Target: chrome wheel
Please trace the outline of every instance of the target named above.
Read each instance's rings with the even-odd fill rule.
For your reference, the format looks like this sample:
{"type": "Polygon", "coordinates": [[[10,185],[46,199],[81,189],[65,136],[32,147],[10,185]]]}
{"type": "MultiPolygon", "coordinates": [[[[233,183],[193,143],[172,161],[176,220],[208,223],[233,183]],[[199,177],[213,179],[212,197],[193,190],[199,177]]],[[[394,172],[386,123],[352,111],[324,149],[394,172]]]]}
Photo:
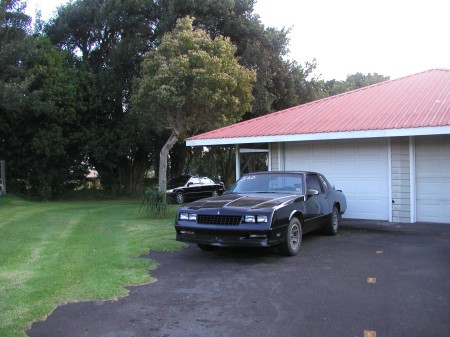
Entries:
{"type": "Polygon", "coordinates": [[[298,250],[301,240],[300,236],[301,230],[299,227],[299,224],[295,223],[294,223],[291,228],[290,236],[289,241],[290,239],[290,245],[292,250],[298,250]]]}
{"type": "Polygon", "coordinates": [[[337,233],[339,224],[339,213],[336,207],[334,207],[333,210],[331,222],[332,229],[334,233],[337,233]]]}
{"type": "Polygon", "coordinates": [[[176,195],[176,201],[179,205],[180,204],[184,203],[185,199],[184,194],[182,192],[178,192],[176,195]]]}
{"type": "Polygon", "coordinates": [[[339,227],[340,214],[337,206],[333,206],[333,209],[328,222],[325,226],[324,229],[324,233],[328,235],[336,235],[338,231],[339,227]]]}
{"type": "Polygon", "coordinates": [[[286,239],[279,247],[279,252],[284,255],[288,256],[292,256],[297,254],[300,248],[302,239],[302,225],[299,219],[294,216],[290,221],[287,230],[286,235],[286,239]]]}

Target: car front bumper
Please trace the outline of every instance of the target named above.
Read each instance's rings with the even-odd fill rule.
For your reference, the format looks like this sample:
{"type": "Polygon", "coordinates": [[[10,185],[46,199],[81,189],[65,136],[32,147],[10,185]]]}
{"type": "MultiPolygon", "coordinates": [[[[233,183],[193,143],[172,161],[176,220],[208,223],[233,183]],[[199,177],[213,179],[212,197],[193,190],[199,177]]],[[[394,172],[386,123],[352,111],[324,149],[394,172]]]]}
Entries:
{"type": "Polygon", "coordinates": [[[196,228],[176,227],[176,240],[184,242],[215,246],[224,247],[267,247],[276,245],[284,241],[286,236],[286,227],[274,230],[262,231],[235,230],[229,231],[221,231],[201,229],[196,228]]]}

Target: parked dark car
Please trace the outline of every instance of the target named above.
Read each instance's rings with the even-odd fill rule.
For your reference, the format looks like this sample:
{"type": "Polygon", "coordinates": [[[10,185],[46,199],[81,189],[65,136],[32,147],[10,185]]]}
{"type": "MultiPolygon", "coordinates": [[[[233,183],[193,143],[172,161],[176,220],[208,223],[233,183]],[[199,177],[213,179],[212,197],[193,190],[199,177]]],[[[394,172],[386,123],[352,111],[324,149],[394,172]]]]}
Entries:
{"type": "Polygon", "coordinates": [[[171,179],[167,184],[167,194],[175,203],[181,204],[188,200],[195,200],[203,198],[219,196],[224,193],[224,187],[223,183],[217,183],[207,177],[202,177],[190,175],[184,175],[171,179]]]}
{"type": "Polygon", "coordinates": [[[338,232],[339,220],[346,209],[346,199],[342,191],[334,189],[323,175],[315,172],[260,172],[243,175],[233,187],[222,196],[200,200],[181,207],[178,212],[175,223],[176,239],[184,242],[197,243],[202,250],[211,250],[221,246],[235,246],[258,247],[278,246],[280,253],[287,255],[295,255],[299,250],[302,239],[302,235],[317,229],[323,229],[328,235],[334,235],[338,232]]]}

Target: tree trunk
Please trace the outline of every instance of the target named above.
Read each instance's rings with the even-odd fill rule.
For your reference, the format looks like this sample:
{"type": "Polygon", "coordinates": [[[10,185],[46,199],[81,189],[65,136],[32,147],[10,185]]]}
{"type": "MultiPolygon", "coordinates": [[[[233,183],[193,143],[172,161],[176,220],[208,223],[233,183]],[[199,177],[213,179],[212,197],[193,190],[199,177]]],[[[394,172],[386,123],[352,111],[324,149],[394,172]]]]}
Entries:
{"type": "Polygon", "coordinates": [[[159,191],[166,193],[167,179],[167,167],[168,155],[170,151],[176,142],[177,142],[178,138],[177,134],[173,131],[169,138],[166,142],[161,150],[160,154],[159,173],[159,183],[158,181],[159,191]]]}

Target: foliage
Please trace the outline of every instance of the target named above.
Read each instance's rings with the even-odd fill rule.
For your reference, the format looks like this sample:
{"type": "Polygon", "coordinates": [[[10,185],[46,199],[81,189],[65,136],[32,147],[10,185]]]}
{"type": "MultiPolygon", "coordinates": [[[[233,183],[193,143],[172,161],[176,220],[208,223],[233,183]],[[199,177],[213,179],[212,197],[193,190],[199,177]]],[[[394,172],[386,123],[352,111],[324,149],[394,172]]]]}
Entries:
{"type": "Polygon", "coordinates": [[[365,75],[361,73],[357,73],[348,75],[346,80],[344,81],[331,80],[326,82],[325,85],[326,90],[330,96],[353,90],[357,89],[384,81],[389,80],[389,76],[385,76],[375,73],[373,75],[369,73],[365,75]]]}
{"type": "Polygon", "coordinates": [[[0,153],[8,163],[6,167],[12,188],[17,180],[28,181],[34,192],[47,199],[61,192],[65,182],[71,179],[76,179],[83,175],[84,169],[82,164],[83,158],[80,149],[83,136],[80,125],[81,119],[80,113],[85,109],[82,98],[86,93],[80,83],[86,80],[82,73],[70,59],[67,54],[53,47],[46,38],[27,35],[24,21],[28,23],[24,16],[17,12],[14,16],[22,19],[11,22],[16,25],[9,28],[7,19],[1,28],[0,61],[7,71],[1,73],[0,84],[0,135],[0,153]]]}
{"type": "MultiPolygon", "coordinates": [[[[221,35],[229,38],[232,43],[236,46],[239,63],[245,67],[256,71],[257,77],[252,92],[255,99],[251,109],[242,116],[244,120],[314,100],[326,96],[319,81],[310,77],[316,65],[315,61],[307,62],[302,66],[287,59],[289,39],[289,29],[278,30],[273,28],[265,28],[257,15],[253,11],[255,0],[194,0],[190,1],[180,0],[161,0],[159,4],[159,13],[160,21],[157,27],[158,36],[173,29],[177,19],[190,15],[195,17],[193,26],[204,30],[212,37],[221,35]]],[[[175,144],[170,154],[170,170],[171,176],[177,176],[189,169],[189,149],[182,144],[175,144]]],[[[234,163],[231,169],[227,163],[219,174],[225,180],[234,182],[234,163]]],[[[211,166],[206,173],[210,175],[216,168],[211,166]]]]}
{"type": "Polygon", "coordinates": [[[171,134],[160,154],[159,189],[164,192],[166,188],[166,177],[167,155],[177,140],[191,134],[208,130],[238,121],[244,112],[250,110],[253,98],[251,92],[255,73],[239,65],[235,57],[236,48],[225,38],[218,36],[212,40],[205,31],[198,29],[194,30],[192,25],[193,19],[188,17],[180,20],[174,30],[164,36],[159,47],[147,53],[142,65],[142,77],[137,86],[134,98],[135,109],[161,131],[170,130],[171,134]]]}
{"type": "MultiPolygon", "coordinates": [[[[226,182],[234,179],[233,148],[213,150],[205,156],[211,159],[210,164],[195,162],[191,154],[199,152],[188,148],[180,141],[186,136],[237,121],[258,116],[388,79],[380,74],[350,74],[346,81],[324,81],[312,76],[317,61],[308,61],[303,66],[288,59],[289,29],[280,30],[264,26],[253,9],[255,0],[131,0],[127,1],[107,0],[76,0],[59,7],[56,15],[45,24],[38,15],[33,31],[30,27],[31,18],[24,13],[26,0],[0,0],[0,155],[6,160],[9,190],[18,190],[20,186],[32,187],[27,190],[45,200],[63,194],[65,188],[82,179],[87,166],[93,166],[99,172],[105,193],[115,195],[142,196],[144,175],[151,169],[158,175],[161,150],[169,155],[170,176],[175,176],[197,167],[208,175],[212,172],[226,182]],[[159,108],[144,105],[145,109],[165,113],[164,109],[185,105],[199,110],[195,116],[187,111],[165,120],[155,121],[155,113],[140,113],[134,110],[131,97],[140,95],[132,92],[140,86],[132,86],[136,78],[143,81],[151,75],[142,73],[141,64],[147,51],[157,51],[166,34],[176,28],[177,20],[191,15],[196,17],[191,23],[193,28],[199,28],[216,43],[229,40],[234,46],[231,51],[241,65],[257,74],[251,93],[255,100],[237,112],[233,107],[237,101],[222,99],[212,91],[218,89],[223,93],[233,87],[232,75],[223,77],[215,68],[214,58],[208,61],[197,53],[197,59],[189,60],[189,71],[180,73],[187,81],[194,66],[212,75],[208,78],[204,77],[204,89],[195,91],[198,97],[212,97],[211,103],[207,100],[192,102],[179,100],[183,95],[171,95],[171,89],[188,92],[191,83],[185,82],[185,88],[164,86],[153,93],[166,95],[169,99],[159,108]],[[225,162],[217,167],[212,164],[220,158],[225,162]],[[220,112],[229,108],[229,114],[220,112]],[[213,108],[218,114],[211,114],[213,108]]],[[[200,78],[201,71],[194,74],[200,78]]]]}
{"type": "Polygon", "coordinates": [[[136,196],[142,194],[142,183],[144,175],[161,146],[151,126],[137,123],[135,117],[131,115],[129,110],[133,79],[139,75],[142,57],[154,44],[154,29],[156,22],[154,0],[131,0],[127,1],[105,0],[77,0],[59,8],[57,16],[53,18],[45,30],[52,42],[61,48],[70,51],[73,57],[78,57],[85,68],[89,70],[95,80],[91,92],[96,99],[85,112],[86,120],[83,126],[87,131],[84,153],[89,162],[100,174],[104,188],[115,195],[131,195],[136,196]]]}
{"type": "Polygon", "coordinates": [[[203,29],[213,38],[220,35],[230,38],[231,42],[236,46],[240,64],[257,72],[257,79],[253,89],[254,101],[251,112],[244,115],[245,119],[262,115],[309,101],[312,96],[304,97],[301,92],[308,90],[309,82],[308,78],[316,65],[314,61],[305,63],[305,67],[287,60],[289,39],[289,29],[283,29],[279,30],[271,27],[265,28],[257,15],[253,13],[255,0],[194,0],[190,1],[180,0],[161,0],[159,7],[161,20],[158,26],[158,35],[162,34],[173,29],[177,19],[190,15],[195,17],[194,26],[203,29]]]}
{"type": "Polygon", "coordinates": [[[139,205],[134,201],[107,201],[30,203],[10,195],[0,198],[0,336],[25,336],[25,330],[35,321],[44,319],[59,305],[69,302],[116,299],[128,293],[127,286],[142,284],[154,281],[148,271],[156,267],[156,262],[150,259],[137,257],[151,250],[171,250],[178,249],[183,246],[174,240],[173,217],[177,207],[171,207],[166,218],[150,219],[139,215],[139,205]]]}
{"type": "Polygon", "coordinates": [[[142,198],[140,210],[143,213],[151,216],[156,218],[160,218],[166,215],[168,208],[168,204],[166,194],[153,187],[146,190],[142,198]]]}

